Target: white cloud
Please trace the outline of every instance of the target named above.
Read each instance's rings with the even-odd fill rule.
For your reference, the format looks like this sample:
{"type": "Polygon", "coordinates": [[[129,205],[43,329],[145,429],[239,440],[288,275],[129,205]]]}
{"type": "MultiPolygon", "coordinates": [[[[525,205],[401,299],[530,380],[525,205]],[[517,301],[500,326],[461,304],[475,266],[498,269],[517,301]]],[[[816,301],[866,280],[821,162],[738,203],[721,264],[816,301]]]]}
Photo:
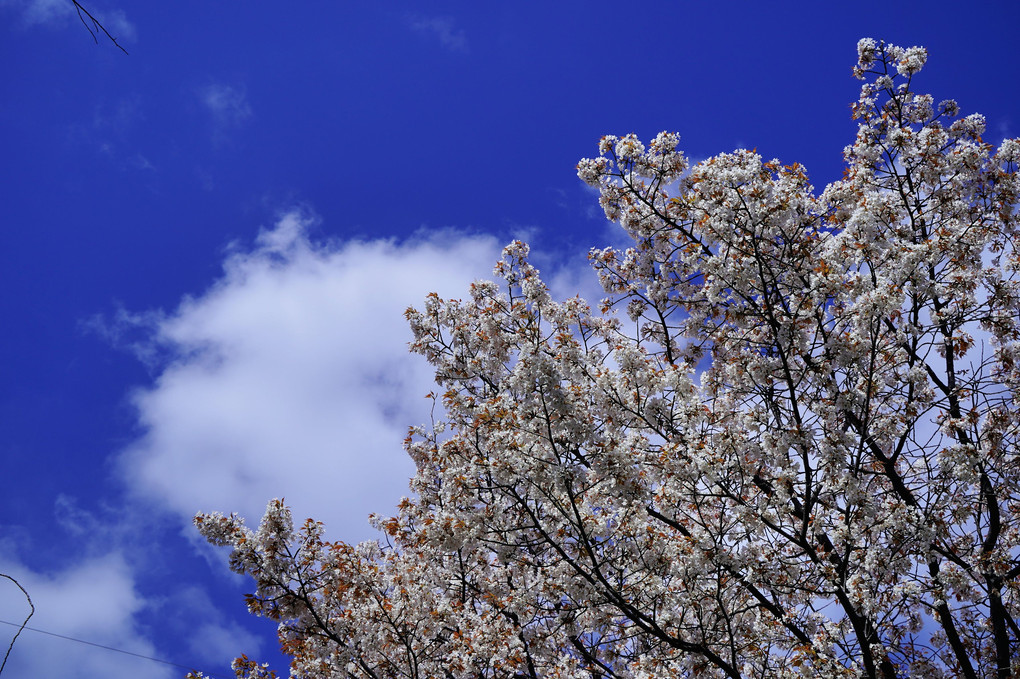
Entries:
{"type": "Polygon", "coordinates": [[[72,4],[66,0],[2,0],[0,6],[8,7],[20,11],[22,21],[27,25],[49,25],[61,23],[75,12],[72,4]]]}
{"type": "Polygon", "coordinates": [[[467,52],[468,48],[467,38],[464,31],[456,28],[454,20],[448,17],[434,17],[430,18],[420,17],[413,17],[408,19],[408,24],[412,30],[438,39],[441,45],[448,50],[458,52],[467,52]]]}
{"type": "Polygon", "coordinates": [[[260,657],[263,643],[272,639],[256,636],[236,623],[229,620],[204,591],[196,587],[185,586],[174,590],[156,606],[157,614],[165,614],[165,619],[172,621],[172,632],[186,650],[188,662],[201,663],[207,668],[206,672],[216,672],[218,668],[228,668],[232,660],[242,653],[254,658],[260,657]]]}
{"type": "Polygon", "coordinates": [[[252,110],[247,101],[246,94],[242,87],[236,87],[220,83],[214,83],[201,88],[198,93],[201,103],[209,110],[216,125],[222,128],[238,125],[252,116],[252,110]]]}
{"type": "MultiPolygon", "coordinates": [[[[9,7],[19,12],[22,23],[29,27],[39,25],[55,27],[65,25],[71,19],[78,23],[77,9],[70,0],[0,0],[0,7],[9,7]]],[[[137,33],[135,26],[128,20],[124,12],[118,9],[108,10],[92,7],[83,2],[83,6],[118,42],[130,42],[135,40],[137,33]]],[[[90,30],[97,31],[87,15],[81,14],[90,30]]]]}
{"type": "Polygon", "coordinates": [[[117,41],[121,42],[125,41],[132,42],[136,40],[137,32],[135,27],[127,18],[125,14],[122,10],[110,10],[103,12],[98,12],[89,10],[103,25],[106,29],[117,41]]]}
{"type": "Polygon", "coordinates": [[[563,264],[557,267],[549,266],[544,262],[542,257],[532,257],[533,263],[539,267],[544,281],[548,287],[551,295],[556,300],[564,300],[575,296],[579,296],[590,304],[593,311],[597,311],[600,302],[606,295],[595,272],[591,267],[584,253],[577,253],[571,262],[563,264]]]}
{"type": "Polygon", "coordinates": [[[141,154],[140,153],[134,155],[128,162],[129,165],[135,169],[151,171],[155,171],[157,169],[150,160],[141,154]]]}
{"type": "Polygon", "coordinates": [[[374,536],[365,519],[369,512],[389,513],[404,494],[414,467],[401,448],[407,425],[425,422],[430,415],[424,395],[434,387],[431,370],[421,357],[409,355],[406,344],[411,338],[402,314],[408,305],[419,305],[430,290],[447,297],[465,295],[470,281],[489,276],[502,244],[492,237],[443,232],[400,243],[382,240],[318,245],[307,237],[308,219],[289,213],[272,229],[262,233],[251,251],[236,251],[226,259],[223,277],[199,297],[185,299],[173,313],[140,315],[169,359],[151,387],[139,390],[133,397],[143,435],[123,453],[120,466],[130,488],[185,517],[207,510],[235,511],[256,522],[270,498],[284,496],[300,518],[311,516],[326,521],[330,533],[351,541],[374,536]]]}
{"type": "MultiPolygon", "coordinates": [[[[30,627],[151,658],[159,656],[153,644],[145,639],[134,618],[146,604],[136,591],[133,578],[122,556],[116,552],[90,559],[74,567],[52,574],[36,573],[9,559],[0,560],[0,571],[15,577],[31,596],[36,612],[29,622],[30,627]]],[[[144,676],[152,679],[177,678],[183,673],[181,669],[140,658],[26,629],[21,634],[12,650],[5,670],[13,677],[59,677],[70,679],[110,676],[144,676]]],[[[29,610],[23,595],[13,583],[0,579],[0,608],[6,621],[20,623],[29,610]]],[[[4,626],[0,637],[5,648],[17,628],[4,626]]]]}

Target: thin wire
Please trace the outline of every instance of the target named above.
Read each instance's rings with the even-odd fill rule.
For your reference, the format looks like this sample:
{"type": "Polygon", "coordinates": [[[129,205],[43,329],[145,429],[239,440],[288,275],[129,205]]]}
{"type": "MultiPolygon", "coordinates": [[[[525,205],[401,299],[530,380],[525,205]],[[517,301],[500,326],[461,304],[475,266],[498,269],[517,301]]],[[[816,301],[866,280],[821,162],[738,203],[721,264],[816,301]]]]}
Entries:
{"type": "MultiPolygon", "coordinates": [[[[47,635],[54,637],[79,643],[127,655],[160,663],[195,672],[194,668],[169,661],[124,650],[52,632],[15,623],[0,619],[0,623],[47,635]]],[[[223,678],[212,674],[204,674],[211,679],[221,679],[223,678]]]]}
{"type": "Polygon", "coordinates": [[[35,613],[35,608],[30,596],[23,586],[13,577],[7,574],[0,573],[0,577],[6,578],[15,584],[23,593],[30,607],[30,612],[23,622],[19,625],[12,623],[6,623],[19,628],[12,639],[3,659],[2,663],[0,663],[0,673],[2,673],[11,652],[17,640],[21,633],[26,627],[28,622],[35,613]]]}

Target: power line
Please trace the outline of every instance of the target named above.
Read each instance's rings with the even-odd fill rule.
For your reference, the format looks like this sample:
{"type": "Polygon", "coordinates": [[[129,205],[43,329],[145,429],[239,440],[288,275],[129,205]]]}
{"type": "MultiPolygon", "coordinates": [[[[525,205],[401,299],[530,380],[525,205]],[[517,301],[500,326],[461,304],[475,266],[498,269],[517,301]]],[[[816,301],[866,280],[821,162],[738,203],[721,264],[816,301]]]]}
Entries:
{"type": "MultiPolygon", "coordinates": [[[[93,642],[23,625],[19,623],[14,623],[0,619],[0,623],[19,628],[74,642],[147,660],[191,671],[196,668],[169,661],[93,642]]],[[[211,679],[224,679],[217,675],[205,673],[205,675],[211,679]]]]}

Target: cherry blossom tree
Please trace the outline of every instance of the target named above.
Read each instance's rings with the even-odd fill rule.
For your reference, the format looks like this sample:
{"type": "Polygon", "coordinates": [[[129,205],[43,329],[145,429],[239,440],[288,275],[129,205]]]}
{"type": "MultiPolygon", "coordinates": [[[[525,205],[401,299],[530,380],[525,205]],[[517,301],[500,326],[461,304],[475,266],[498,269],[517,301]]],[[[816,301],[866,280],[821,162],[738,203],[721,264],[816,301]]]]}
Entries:
{"type": "MultiPolygon", "coordinates": [[[[633,238],[632,248],[596,250],[589,256],[608,296],[595,311],[579,298],[553,301],[521,242],[508,245],[491,281],[475,283],[464,301],[428,296],[422,309],[406,312],[415,338],[411,348],[435,367],[441,418],[411,430],[405,446],[417,465],[412,491],[392,518],[374,517],[381,539],[356,545],[325,541],[322,524],[309,520],[295,528],[288,508],[275,499],[254,532],[235,516],[200,514],[195,523],[209,541],[232,548],[231,567],[255,579],[249,610],[279,621],[279,636],[295,677],[565,677],[1020,677],[1020,458],[1020,279],[1017,240],[1020,139],[1005,140],[996,150],[982,139],[985,119],[913,90],[928,53],[864,39],[854,74],[865,82],[852,112],[860,128],[845,152],[846,175],[817,194],[803,169],[739,149],[690,166],[674,134],[662,133],[646,146],[633,135],[602,138],[599,157],[579,162],[578,176],[599,191],[604,212],[633,238]]],[[[267,676],[269,671],[243,658],[238,675],[267,676]]]]}

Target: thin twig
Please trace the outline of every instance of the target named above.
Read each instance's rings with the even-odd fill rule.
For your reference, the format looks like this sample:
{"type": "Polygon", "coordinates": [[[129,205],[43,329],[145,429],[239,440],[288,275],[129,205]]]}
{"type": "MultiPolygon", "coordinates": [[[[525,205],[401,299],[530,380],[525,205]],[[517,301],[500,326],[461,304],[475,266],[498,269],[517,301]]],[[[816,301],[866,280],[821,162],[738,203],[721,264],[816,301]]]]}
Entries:
{"type": "Polygon", "coordinates": [[[30,611],[28,615],[21,624],[11,641],[3,660],[0,664],[0,673],[1,675],[10,654],[17,639],[21,633],[26,627],[28,622],[35,612],[34,605],[29,594],[16,579],[9,575],[0,572],[0,577],[6,578],[14,583],[22,592],[26,598],[30,607],[30,611]]]}
{"type": "Polygon", "coordinates": [[[96,18],[76,0],[71,0],[77,11],[79,18],[94,40],[98,45],[97,31],[102,31],[109,39],[113,44],[126,54],[128,54],[127,50],[122,46],[118,42],[96,18]],[[92,22],[92,26],[86,21],[85,16],[92,22]]]}

